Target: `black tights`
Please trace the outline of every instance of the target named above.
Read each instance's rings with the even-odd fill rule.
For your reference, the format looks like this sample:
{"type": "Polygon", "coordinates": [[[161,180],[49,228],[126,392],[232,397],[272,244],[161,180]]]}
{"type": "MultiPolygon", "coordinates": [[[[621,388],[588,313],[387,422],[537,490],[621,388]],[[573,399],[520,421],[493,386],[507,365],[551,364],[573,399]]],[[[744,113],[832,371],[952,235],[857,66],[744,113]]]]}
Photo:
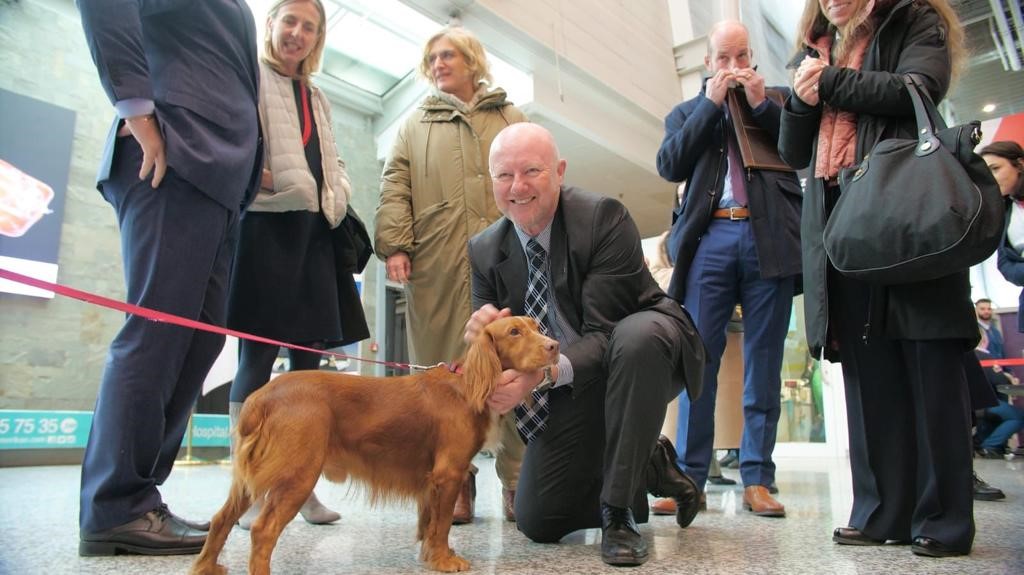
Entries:
{"type": "MultiPolygon", "coordinates": [[[[249,395],[259,389],[269,381],[274,362],[278,356],[279,346],[246,340],[240,340],[239,345],[239,364],[238,369],[230,389],[230,402],[244,402],[249,395]]],[[[319,369],[321,355],[313,352],[289,349],[290,371],[319,369]]],[[[317,344],[309,344],[308,347],[315,347],[317,344]]]]}

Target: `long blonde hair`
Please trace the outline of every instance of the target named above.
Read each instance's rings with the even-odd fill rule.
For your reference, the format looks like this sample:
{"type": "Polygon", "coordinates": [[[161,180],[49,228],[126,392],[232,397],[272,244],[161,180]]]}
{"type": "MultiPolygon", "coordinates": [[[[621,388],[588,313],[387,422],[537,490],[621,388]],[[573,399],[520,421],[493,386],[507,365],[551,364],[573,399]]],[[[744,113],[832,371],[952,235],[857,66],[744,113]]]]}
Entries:
{"type": "Polygon", "coordinates": [[[276,0],[269,9],[267,16],[267,32],[264,38],[263,52],[261,56],[262,61],[269,65],[278,72],[283,74],[283,67],[273,47],[273,39],[270,29],[271,22],[276,19],[281,8],[292,3],[307,2],[314,4],[320,16],[317,39],[310,53],[300,64],[298,71],[298,79],[304,84],[308,84],[312,75],[319,71],[321,64],[326,38],[326,14],[321,0],[276,0]]]}
{"type": "MultiPolygon", "coordinates": [[[[873,34],[878,23],[872,14],[894,6],[900,0],[874,0],[873,10],[865,10],[870,0],[853,0],[857,7],[849,21],[839,28],[833,26],[822,11],[819,0],[807,0],[798,28],[797,51],[802,51],[806,42],[824,36],[839,32],[839,42],[836,48],[838,59],[843,59],[861,37],[873,34]]],[[[925,2],[939,15],[943,22],[946,34],[946,43],[950,58],[953,80],[958,76],[966,60],[965,36],[963,28],[955,11],[948,0],[915,0],[915,2],[925,2]]]]}

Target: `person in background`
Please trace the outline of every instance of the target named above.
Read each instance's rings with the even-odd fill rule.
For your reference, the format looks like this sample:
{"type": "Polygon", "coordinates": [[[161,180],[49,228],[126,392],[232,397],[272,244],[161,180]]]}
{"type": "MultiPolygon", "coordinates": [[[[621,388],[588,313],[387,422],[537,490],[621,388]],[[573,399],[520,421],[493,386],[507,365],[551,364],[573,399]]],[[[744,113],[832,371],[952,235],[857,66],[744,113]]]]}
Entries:
{"type": "Polygon", "coordinates": [[[936,558],[969,554],[974,537],[971,461],[971,414],[964,358],[979,340],[967,270],[929,281],[894,285],[873,285],[838,274],[829,264],[822,245],[823,229],[840,193],[838,171],[860,162],[855,150],[868,150],[879,138],[916,138],[917,129],[913,107],[902,74],[915,73],[936,104],[941,101],[964,58],[963,30],[948,0],[806,0],[799,30],[793,92],[782,113],[779,149],[783,159],[796,169],[810,167],[802,216],[803,278],[807,339],[814,356],[841,362],[846,392],[854,502],[848,526],[835,529],[832,540],[842,545],[880,545],[889,540],[910,542],[912,553],[936,558]]]}
{"type": "Polygon", "coordinates": [[[473,341],[489,323],[502,316],[527,314],[535,318],[543,331],[559,341],[561,354],[557,364],[534,372],[504,371],[487,404],[498,413],[515,413],[518,429],[527,445],[515,508],[518,529],[534,542],[553,543],[577,529],[602,527],[601,557],[605,563],[622,566],[640,565],[648,559],[648,549],[636,523],[647,521],[647,493],[676,499],[678,526],[687,527],[697,514],[700,494],[694,481],[678,468],[672,443],[659,433],[667,403],[684,389],[692,396],[699,395],[705,348],[687,312],[660,290],[643,263],[639,231],[625,207],[615,199],[562,185],[566,166],[549,131],[535,124],[517,124],[504,129],[493,142],[490,155],[495,201],[505,216],[470,240],[469,253],[473,276],[473,306],[477,308],[466,325],[465,341],[473,341]]]}
{"type": "MultiPolygon", "coordinates": [[[[1000,390],[1000,386],[1021,384],[1018,379],[999,365],[983,366],[986,379],[997,399],[997,404],[980,410],[980,419],[976,435],[979,445],[976,452],[979,457],[990,459],[1003,459],[1005,454],[1005,446],[1010,437],[1024,428],[1024,411],[1010,403],[1007,394],[1000,390]]],[[[990,344],[985,333],[982,329],[981,338],[975,353],[979,361],[996,359],[986,347],[990,344]]]]}
{"type": "MultiPolygon", "coordinates": [[[[377,255],[385,262],[388,279],[405,285],[410,361],[426,366],[460,359],[464,353],[463,328],[471,313],[470,271],[466,245],[469,239],[499,218],[486,165],[491,143],[500,130],[511,124],[528,120],[507,98],[505,90],[492,86],[489,64],[483,46],[475,36],[461,27],[446,27],[432,36],[425,44],[418,72],[431,83],[430,93],[399,130],[390,156],[385,165],[376,217],[375,243],[377,255]]],[[[497,473],[502,484],[503,512],[506,520],[514,521],[513,505],[524,447],[509,416],[501,417],[498,443],[494,451],[497,473]]],[[[474,517],[475,466],[466,478],[456,504],[453,524],[470,523],[474,517]]]]}
{"type": "MultiPolygon", "coordinates": [[[[263,130],[265,159],[259,192],[241,221],[241,232],[229,289],[228,326],[237,330],[318,349],[332,348],[364,339],[369,335],[350,268],[339,264],[338,242],[346,216],[353,217],[349,204],[351,185],[337,150],[327,97],[311,81],[311,75],[319,69],[325,41],[325,15],[321,0],[277,0],[269,8],[260,67],[261,86],[259,108],[263,130]]],[[[280,346],[243,339],[239,343],[239,366],[230,388],[229,413],[233,430],[245,399],[269,381],[280,346]]],[[[299,513],[309,523],[322,524],[339,520],[340,514],[325,507],[312,492],[299,513]]],[[[289,370],[320,369],[321,354],[289,349],[289,370]]],[[[258,502],[238,521],[247,530],[260,511],[258,502]]]]}
{"type": "MultiPolygon", "coordinates": [[[[1015,141],[995,141],[984,147],[979,151],[999,185],[1002,195],[1007,198],[1007,206],[1004,238],[997,252],[997,266],[1002,275],[1010,282],[1018,286],[1024,286],[1024,227],[1024,149],[1015,141]]],[[[1018,318],[1018,332],[1024,333],[1024,289],[1019,295],[1018,318]]]]}
{"type": "Polygon", "coordinates": [[[708,351],[702,395],[694,400],[680,396],[677,439],[678,459],[703,491],[714,454],[714,420],[719,370],[727,339],[725,331],[737,303],[742,305],[744,333],[743,431],[739,453],[744,508],[761,517],[785,517],[785,507],[768,491],[775,482],[775,464],[772,459],[780,414],[781,374],[783,351],[801,262],[799,232],[801,193],[796,173],[744,168],[740,158],[739,145],[725,102],[730,89],[743,90],[755,122],[772,136],[777,136],[781,106],[766,96],[764,79],[753,66],[748,30],[736,20],[716,23],[709,33],[705,64],[710,75],[699,95],[676,106],[665,119],[665,136],[657,155],[658,174],[671,182],[685,182],[690,192],[674,213],[668,252],[676,264],[667,293],[691,313],[708,351]]]}
{"type": "Polygon", "coordinates": [[[975,311],[979,327],[986,336],[988,343],[987,353],[993,358],[1000,359],[1005,357],[1004,352],[1004,340],[999,326],[998,317],[994,317],[991,300],[987,298],[981,298],[975,301],[975,311]]]}
{"type": "MultiPolygon", "coordinates": [[[[128,303],[216,325],[224,325],[228,277],[238,233],[238,216],[258,186],[261,159],[257,103],[259,85],[253,16],[243,0],[207,0],[191,3],[78,1],[85,36],[101,82],[117,114],[110,131],[97,180],[98,190],[117,211],[128,303]]],[[[79,555],[90,556],[124,553],[167,555],[199,553],[204,543],[208,524],[184,520],[171,512],[158,490],[170,474],[203,381],[222,348],[225,336],[128,315],[107,355],[81,471],[79,555]]]]}

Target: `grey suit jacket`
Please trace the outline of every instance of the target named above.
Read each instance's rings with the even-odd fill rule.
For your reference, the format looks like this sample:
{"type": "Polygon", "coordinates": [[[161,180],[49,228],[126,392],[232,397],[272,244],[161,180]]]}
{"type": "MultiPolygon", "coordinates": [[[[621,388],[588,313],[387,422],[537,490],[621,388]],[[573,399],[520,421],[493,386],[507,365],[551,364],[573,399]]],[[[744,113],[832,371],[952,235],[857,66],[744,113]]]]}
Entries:
{"type": "MultiPolygon", "coordinates": [[[[258,68],[253,17],[245,0],[78,0],[85,35],[103,86],[112,103],[133,98],[152,99],[165,141],[167,163],[176,173],[226,208],[237,211],[257,190],[262,164],[258,118],[258,68]]],[[[98,177],[99,186],[109,178],[116,132],[122,120],[114,119],[98,177]]]]}
{"type": "MultiPolygon", "coordinates": [[[[678,320],[686,336],[678,345],[685,349],[676,373],[683,382],[691,399],[700,394],[705,351],[702,342],[689,316],[679,304],[666,296],[645,267],[638,229],[624,206],[616,200],[571,187],[563,187],[552,229],[549,256],[558,308],[581,337],[580,341],[561,350],[572,362],[574,372],[573,395],[578,396],[590,383],[606,378],[605,352],[613,329],[620,319],[641,310],[653,310],[678,320]]],[[[515,315],[523,315],[528,273],[525,255],[511,221],[503,217],[469,241],[469,254],[472,271],[472,296],[474,310],[488,303],[500,308],[509,307],[515,315]]]]}

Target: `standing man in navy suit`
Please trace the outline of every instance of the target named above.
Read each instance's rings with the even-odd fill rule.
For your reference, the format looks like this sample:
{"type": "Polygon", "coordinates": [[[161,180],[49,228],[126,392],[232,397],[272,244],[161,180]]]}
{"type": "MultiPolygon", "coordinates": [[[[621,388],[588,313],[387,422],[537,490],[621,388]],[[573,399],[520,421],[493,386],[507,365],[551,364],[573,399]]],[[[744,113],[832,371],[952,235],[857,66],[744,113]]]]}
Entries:
{"type": "MultiPolygon", "coordinates": [[[[85,34],[102,84],[117,111],[98,178],[98,189],[115,209],[121,233],[128,302],[220,326],[224,324],[228,275],[235,246],[240,211],[256,189],[262,158],[257,112],[258,71],[253,17],[244,0],[78,0],[85,34]]],[[[170,512],[158,489],[170,473],[193,406],[206,375],[223,346],[223,336],[150,321],[131,314],[110,345],[82,467],[79,555],[113,555],[122,552],[161,555],[197,553],[205,542],[207,525],[186,521],[170,512]]]]}
{"type": "Polygon", "coordinates": [[[709,352],[703,379],[704,394],[696,400],[680,396],[677,441],[679,460],[703,490],[714,447],[714,418],[719,367],[726,344],[726,327],[738,302],[742,305],[744,332],[744,428],[740,451],[740,471],[744,486],[743,506],[759,516],[783,517],[786,509],[769,494],[775,480],[775,464],[772,458],[780,413],[781,369],[793,298],[801,268],[800,222],[802,195],[795,173],[743,167],[726,100],[730,86],[743,90],[755,122],[773,138],[778,138],[781,107],[765,95],[764,79],[753,66],[748,31],[740,21],[725,21],[715,24],[709,33],[705,64],[710,75],[699,95],[676,106],[665,119],[665,136],[657,156],[657,170],[669,182],[686,182],[686,196],[675,213],[667,247],[675,266],[667,294],[685,304],[709,352]]]}

